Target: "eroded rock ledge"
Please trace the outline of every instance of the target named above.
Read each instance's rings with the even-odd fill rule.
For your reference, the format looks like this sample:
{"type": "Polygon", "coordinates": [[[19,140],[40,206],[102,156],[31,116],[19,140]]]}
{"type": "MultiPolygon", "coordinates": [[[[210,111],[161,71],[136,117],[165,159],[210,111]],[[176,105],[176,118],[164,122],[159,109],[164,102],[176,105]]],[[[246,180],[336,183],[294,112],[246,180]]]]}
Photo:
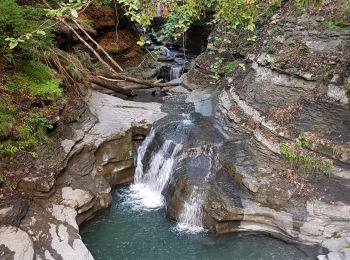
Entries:
{"type": "Polygon", "coordinates": [[[21,212],[16,205],[7,209],[1,209],[0,213],[2,217],[0,237],[1,250],[0,257],[6,259],[94,259],[83,243],[79,234],[79,224],[86,220],[91,218],[101,210],[110,206],[111,200],[111,187],[132,181],[134,172],[134,160],[133,156],[134,146],[133,138],[139,139],[146,135],[151,124],[165,115],[160,110],[160,104],[125,101],[118,98],[93,91],[87,100],[87,106],[83,108],[76,121],[60,128],[53,138],[53,143],[41,153],[40,158],[44,158],[38,166],[37,171],[33,172],[19,184],[21,189],[32,197],[28,212],[21,212]],[[10,218],[14,213],[17,217],[18,222],[10,218]],[[20,221],[22,215],[26,216],[20,221]]]}
{"type": "MultiPolygon", "coordinates": [[[[350,259],[350,202],[349,198],[350,184],[350,134],[349,122],[350,118],[349,101],[343,86],[349,84],[348,49],[350,45],[350,33],[348,29],[338,28],[335,32],[322,28],[322,18],[301,14],[297,17],[286,15],[286,8],[282,8],[283,15],[275,15],[270,22],[258,29],[257,35],[264,40],[256,43],[244,45],[240,39],[248,36],[243,33],[234,31],[231,35],[230,57],[239,58],[245,63],[246,71],[237,70],[227,74],[221,79],[222,90],[219,99],[218,117],[228,132],[244,134],[240,140],[232,140],[232,145],[237,147],[236,151],[218,156],[219,160],[226,162],[221,171],[231,173],[231,186],[224,186],[217,183],[212,183],[203,207],[205,227],[220,233],[244,230],[259,230],[301,242],[321,245],[329,250],[328,256],[320,255],[318,259],[350,259]],[[301,173],[290,165],[280,154],[280,143],[295,143],[300,132],[304,132],[310,143],[306,150],[318,158],[332,161],[334,166],[330,177],[320,173],[310,174],[306,181],[299,177],[301,173]],[[275,62],[271,63],[266,61],[266,55],[273,57],[275,62]],[[307,52],[301,55],[300,46],[306,46],[307,52]],[[268,45],[274,46],[269,50],[265,50],[268,45]],[[270,33],[278,30],[277,36],[270,33]]],[[[211,72],[205,70],[212,57],[208,52],[215,50],[215,45],[209,44],[207,52],[197,59],[197,66],[186,77],[187,86],[194,88],[206,87],[195,80],[211,72]]],[[[178,219],[177,209],[181,207],[188,193],[175,194],[169,202],[168,214],[170,218],[178,219]]],[[[185,177],[179,177],[174,185],[183,190],[188,190],[191,184],[185,177]]],[[[227,173],[217,173],[217,179],[224,178],[229,182],[227,173]]],[[[220,31],[216,30],[212,37],[220,37],[220,31]]]]}

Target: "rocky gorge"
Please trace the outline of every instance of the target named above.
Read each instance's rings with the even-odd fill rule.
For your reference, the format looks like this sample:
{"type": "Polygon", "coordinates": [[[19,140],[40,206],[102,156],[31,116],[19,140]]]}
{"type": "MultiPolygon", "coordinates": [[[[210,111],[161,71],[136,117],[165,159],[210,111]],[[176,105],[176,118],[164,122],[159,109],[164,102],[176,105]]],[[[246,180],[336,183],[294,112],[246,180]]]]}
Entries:
{"type": "Polygon", "coordinates": [[[239,30],[224,35],[219,24],[211,33],[206,51],[198,56],[190,71],[178,79],[183,86],[168,89],[169,96],[132,101],[109,95],[96,88],[88,91],[85,100],[78,105],[71,120],[54,131],[51,137],[53,141],[41,150],[35,165],[18,184],[18,189],[29,196],[25,199],[12,201],[0,209],[0,257],[6,259],[94,259],[82,241],[79,231],[79,225],[91,219],[112,204],[111,190],[119,185],[133,182],[138,158],[137,149],[153,127],[157,132],[144,151],[141,179],[148,174],[151,160],[168,140],[172,141],[170,156],[174,165],[158,191],[165,199],[166,217],[191,226],[199,226],[217,233],[250,231],[267,233],[286,241],[295,241],[319,247],[318,259],[350,259],[350,127],[349,93],[345,87],[350,83],[349,57],[350,41],[350,30],[346,28],[329,29],[322,26],[326,18],[320,13],[290,14],[290,6],[286,5],[264,19],[256,30],[258,41],[241,41],[252,36],[239,30]],[[223,61],[234,66],[230,71],[220,72],[220,80],[214,81],[210,67],[214,60],[213,54],[220,48],[221,36],[229,39],[223,61]],[[310,166],[303,159],[288,160],[280,147],[282,143],[294,157],[309,158],[310,166]],[[188,219],[184,213],[185,206],[190,204],[188,214],[193,214],[188,219]],[[177,152],[175,144],[182,144],[177,152]],[[307,145],[296,145],[303,140],[307,145]]]}

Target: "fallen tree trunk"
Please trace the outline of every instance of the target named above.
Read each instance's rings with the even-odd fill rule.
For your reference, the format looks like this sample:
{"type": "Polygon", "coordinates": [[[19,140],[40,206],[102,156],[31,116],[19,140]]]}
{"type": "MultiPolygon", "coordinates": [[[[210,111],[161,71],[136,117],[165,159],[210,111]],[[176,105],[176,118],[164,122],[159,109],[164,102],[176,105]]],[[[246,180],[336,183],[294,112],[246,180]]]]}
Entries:
{"type": "Polygon", "coordinates": [[[135,96],[135,95],[132,91],[132,90],[125,89],[117,85],[116,82],[110,81],[108,81],[102,78],[94,76],[91,76],[90,78],[90,82],[92,83],[100,86],[114,91],[118,93],[122,94],[126,96],[131,97],[135,96]]]}
{"type": "Polygon", "coordinates": [[[91,41],[95,44],[97,48],[101,50],[103,54],[107,57],[112,64],[121,71],[123,71],[122,67],[105,51],[103,47],[92,38],[84,29],[79,23],[79,22],[74,19],[71,20],[76,24],[76,25],[85,35],[91,41]]]}
{"type": "Polygon", "coordinates": [[[163,89],[161,88],[167,87],[178,86],[182,84],[180,83],[172,83],[168,82],[164,83],[156,81],[152,81],[139,79],[122,74],[113,74],[111,75],[106,75],[96,76],[103,79],[105,79],[104,80],[113,82],[123,80],[121,81],[126,81],[136,83],[142,85],[137,89],[141,89],[152,88],[157,87],[163,89]]]}
{"type": "Polygon", "coordinates": [[[109,78],[102,76],[91,76],[90,78],[90,82],[100,86],[114,91],[127,96],[130,97],[137,95],[132,92],[132,91],[138,89],[145,89],[157,87],[161,88],[175,86],[181,85],[177,83],[161,83],[156,81],[152,82],[144,80],[137,79],[132,77],[123,76],[119,74],[116,74],[112,76],[115,78],[109,78]],[[136,85],[124,87],[119,86],[117,82],[123,82],[125,81],[135,83],[136,85]]]}

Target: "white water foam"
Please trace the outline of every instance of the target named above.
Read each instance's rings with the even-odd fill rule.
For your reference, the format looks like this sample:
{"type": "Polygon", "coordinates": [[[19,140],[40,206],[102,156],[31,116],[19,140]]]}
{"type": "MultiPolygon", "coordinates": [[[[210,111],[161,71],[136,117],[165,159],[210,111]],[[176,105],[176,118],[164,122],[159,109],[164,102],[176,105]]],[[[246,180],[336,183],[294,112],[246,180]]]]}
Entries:
{"type": "MultiPolygon", "coordinates": [[[[203,215],[203,211],[202,206],[204,203],[204,199],[203,194],[197,186],[193,186],[193,189],[187,201],[185,201],[179,216],[179,220],[175,230],[191,233],[196,233],[205,231],[202,221],[203,215]]],[[[210,163],[208,172],[204,178],[204,182],[207,183],[212,174],[212,169],[213,165],[211,161],[209,161],[210,163]]]]}
{"type": "Polygon", "coordinates": [[[193,125],[193,123],[191,119],[191,115],[188,113],[182,113],[181,115],[184,119],[182,121],[182,125],[186,127],[193,125]]]}
{"type": "Polygon", "coordinates": [[[191,194],[188,200],[184,202],[184,204],[179,216],[179,221],[176,227],[176,230],[179,231],[190,233],[196,233],[204,231],[204,229],[202,226],[202,221],[203,213],[202,208],[203,202],[202,195],[201,195],[197,186],[194,186],[191,194]]]}
{"type": "Polygon", "coordinates": [[[164,206],[165,201],[163,195],[161,194],[170,177],[173,172],[173,167],[176,155],[182,150],[182,144],[175,144],[170,140],[166,140],[158,152],[154,154],[150,160],[148,169],[145,173],[142,161],[146,151],[154,136],[155,135],[151,133],[148,140],[147,137],[138,150],[138,156],[134,184],[130,186],[128,197],[124,202],[132,206],[132,208],[137,210],[141,209],[148,210],[156,209],[164,206]],[[168,155],[170,149],[174,149],[173,150],[168,155]]]}
{"type": "MultiPolygon", "coordinates": [[[[162,194],[163,189],[167,184],[173,172],[173,168],[175,161],[175,157],[179,154],[183,147],[181,144],[177,144],[170,140],[166,140],[158,151],[152,155],[148,163],[148,167],[144,167],[143,162],[146,152],[155,137],[155,131],[153,128],[150,133],[138,149],[137,165],[136,166],[134,183],[129,187],[128,192],[125,193],[124,204],[135,210],[153,210],[164,206],[165,200],[162,194]]],[[[183,206],[179,215],[179,221],[174,230],[181,232],[196,233],[206,230],[202,227],[203,212],[202,207],[204,200],[203,193],[199,190],[198,186],[194,186],[189,198],[185,201],[183,206]]],[[[204,179],[206,183],[210,176],[212,165],[210,164],[209,170],[204,179]]],[[[190,114],[182,114],[184,121],[190,121],[190,114]]]]}

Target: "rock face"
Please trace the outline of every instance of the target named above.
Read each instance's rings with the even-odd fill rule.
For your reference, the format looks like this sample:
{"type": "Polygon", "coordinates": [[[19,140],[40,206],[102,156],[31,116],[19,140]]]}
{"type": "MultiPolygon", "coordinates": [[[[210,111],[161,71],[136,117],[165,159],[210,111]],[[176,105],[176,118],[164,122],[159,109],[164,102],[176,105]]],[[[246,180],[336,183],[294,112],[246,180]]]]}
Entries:
{"type": "Polygon", "coordinates": [[[3,225],[9,225],[18,227],[22,218],[24,217],[29,207],[29,201],[27,200],[21,199],[17,199],[19,200],[9,201],[7,205],[0,209],[0,226],[3,225]]]}
{"type": "Polygon", "coordinates": [[[41,162],[33,172],[19,183],[21,189],[34,198],[27,212],[21,213],[16,205],[1,209],[0,214],[4,216],[1,223],[6,225],[0,233],[0,246],[2,254],[1,259],[44,259],[94,259],[83,243],[79,234],[79,224],[95,215],[101,210],[109,207],[111,200],[111,187],[132,181],[134,172],[134,160],[133,155],[134,147],[133,136],[145,136],[151,123],[166,115],[160,111],[160,105],[156,103],[140,103],[128,101],[97,92],[92,92],[85,108],[81,112],[77,120],[69,124],[59,127],[53,138],[54,142],[41,153],[41,162]],[[25,215],[20,224],[20,229],[7,225],[18,225],[20,219],[25,215]],[[14,211],[17,218],[11,220],[14,211]],[[17,243],[20,239],[29,243],[17,243]]]}
{"type": "Polygon", "coordinates": [[[20,229],[16,227],[10,226],[0,226],[0,255],[1,259],[30,260],[34,259],[34,250],[33,243],[31,239],[27,233],[20,229]]]}
{"type": "MultiPolygon", "coordinates": [[[[257,39],[263,39],[255,43],[243,42],[249,36],[245,32],[237,31],[225,36],[231,37],[232,43],[228,47],[224,63],[235,61],[230,56],[245,64],[245,71],[238,68],[224,75],[219,82],[223,87],[219,97],[217,116],[226,131],[230,133],[232,139],[224,144],[221,149],[216,152],[215,157],[221,162],[216,171],[215,181],[208,184],[206,195],[203,199],[202,214],[203,225],[211,230],[220,233],[248,230],[264,231],[287,240],[296,240],[306,243],[317,244],[329,250],[328,256],[320,256],[320,259],[349,259],[350,225],[350,166],[349,162],[350,136],[349,122],[350,118],[349,101],[344,88],[349,82],[350,71],[348,65],[349,57],[350,33],[349,29],[326,30],[322,25],[322,17],[303,14],[293,15],[290,11],[290,4],[285,4],[278,14],[273,17],[269,23],[262,23],[257,31],[257,39]],[[284,144],[297,154],[314,158],[315,163],[332,161],[333,166],[328,169],[331,175],[325,176],[326,168],[313,168],[311,172],[294,162],[290,164],[281,156],[280,145],[284,144]],[[298,135],[303,132],[308,144],[301,148],[297,146],[298,135]]],[[[172,219],[179,220],[182,208],[194,185],[191,173],[185,171],[176,175],[165,195],[168,203],[167,214],[172,219]]],[[[195,68],[186,75],[184,82],[188,88],[196,89],[206,87],[210,84],[207,75],[213,73],[206,70],[212,61],[212,54],[218,47],[210,40],[208,47],[208,51],[199,57],[195,68]],[[198,82],[197,78],[205,78],[204,83],[198,82]]],[[[215,30],[211,38],[222,37],[219,30],[215,30]]]]}

